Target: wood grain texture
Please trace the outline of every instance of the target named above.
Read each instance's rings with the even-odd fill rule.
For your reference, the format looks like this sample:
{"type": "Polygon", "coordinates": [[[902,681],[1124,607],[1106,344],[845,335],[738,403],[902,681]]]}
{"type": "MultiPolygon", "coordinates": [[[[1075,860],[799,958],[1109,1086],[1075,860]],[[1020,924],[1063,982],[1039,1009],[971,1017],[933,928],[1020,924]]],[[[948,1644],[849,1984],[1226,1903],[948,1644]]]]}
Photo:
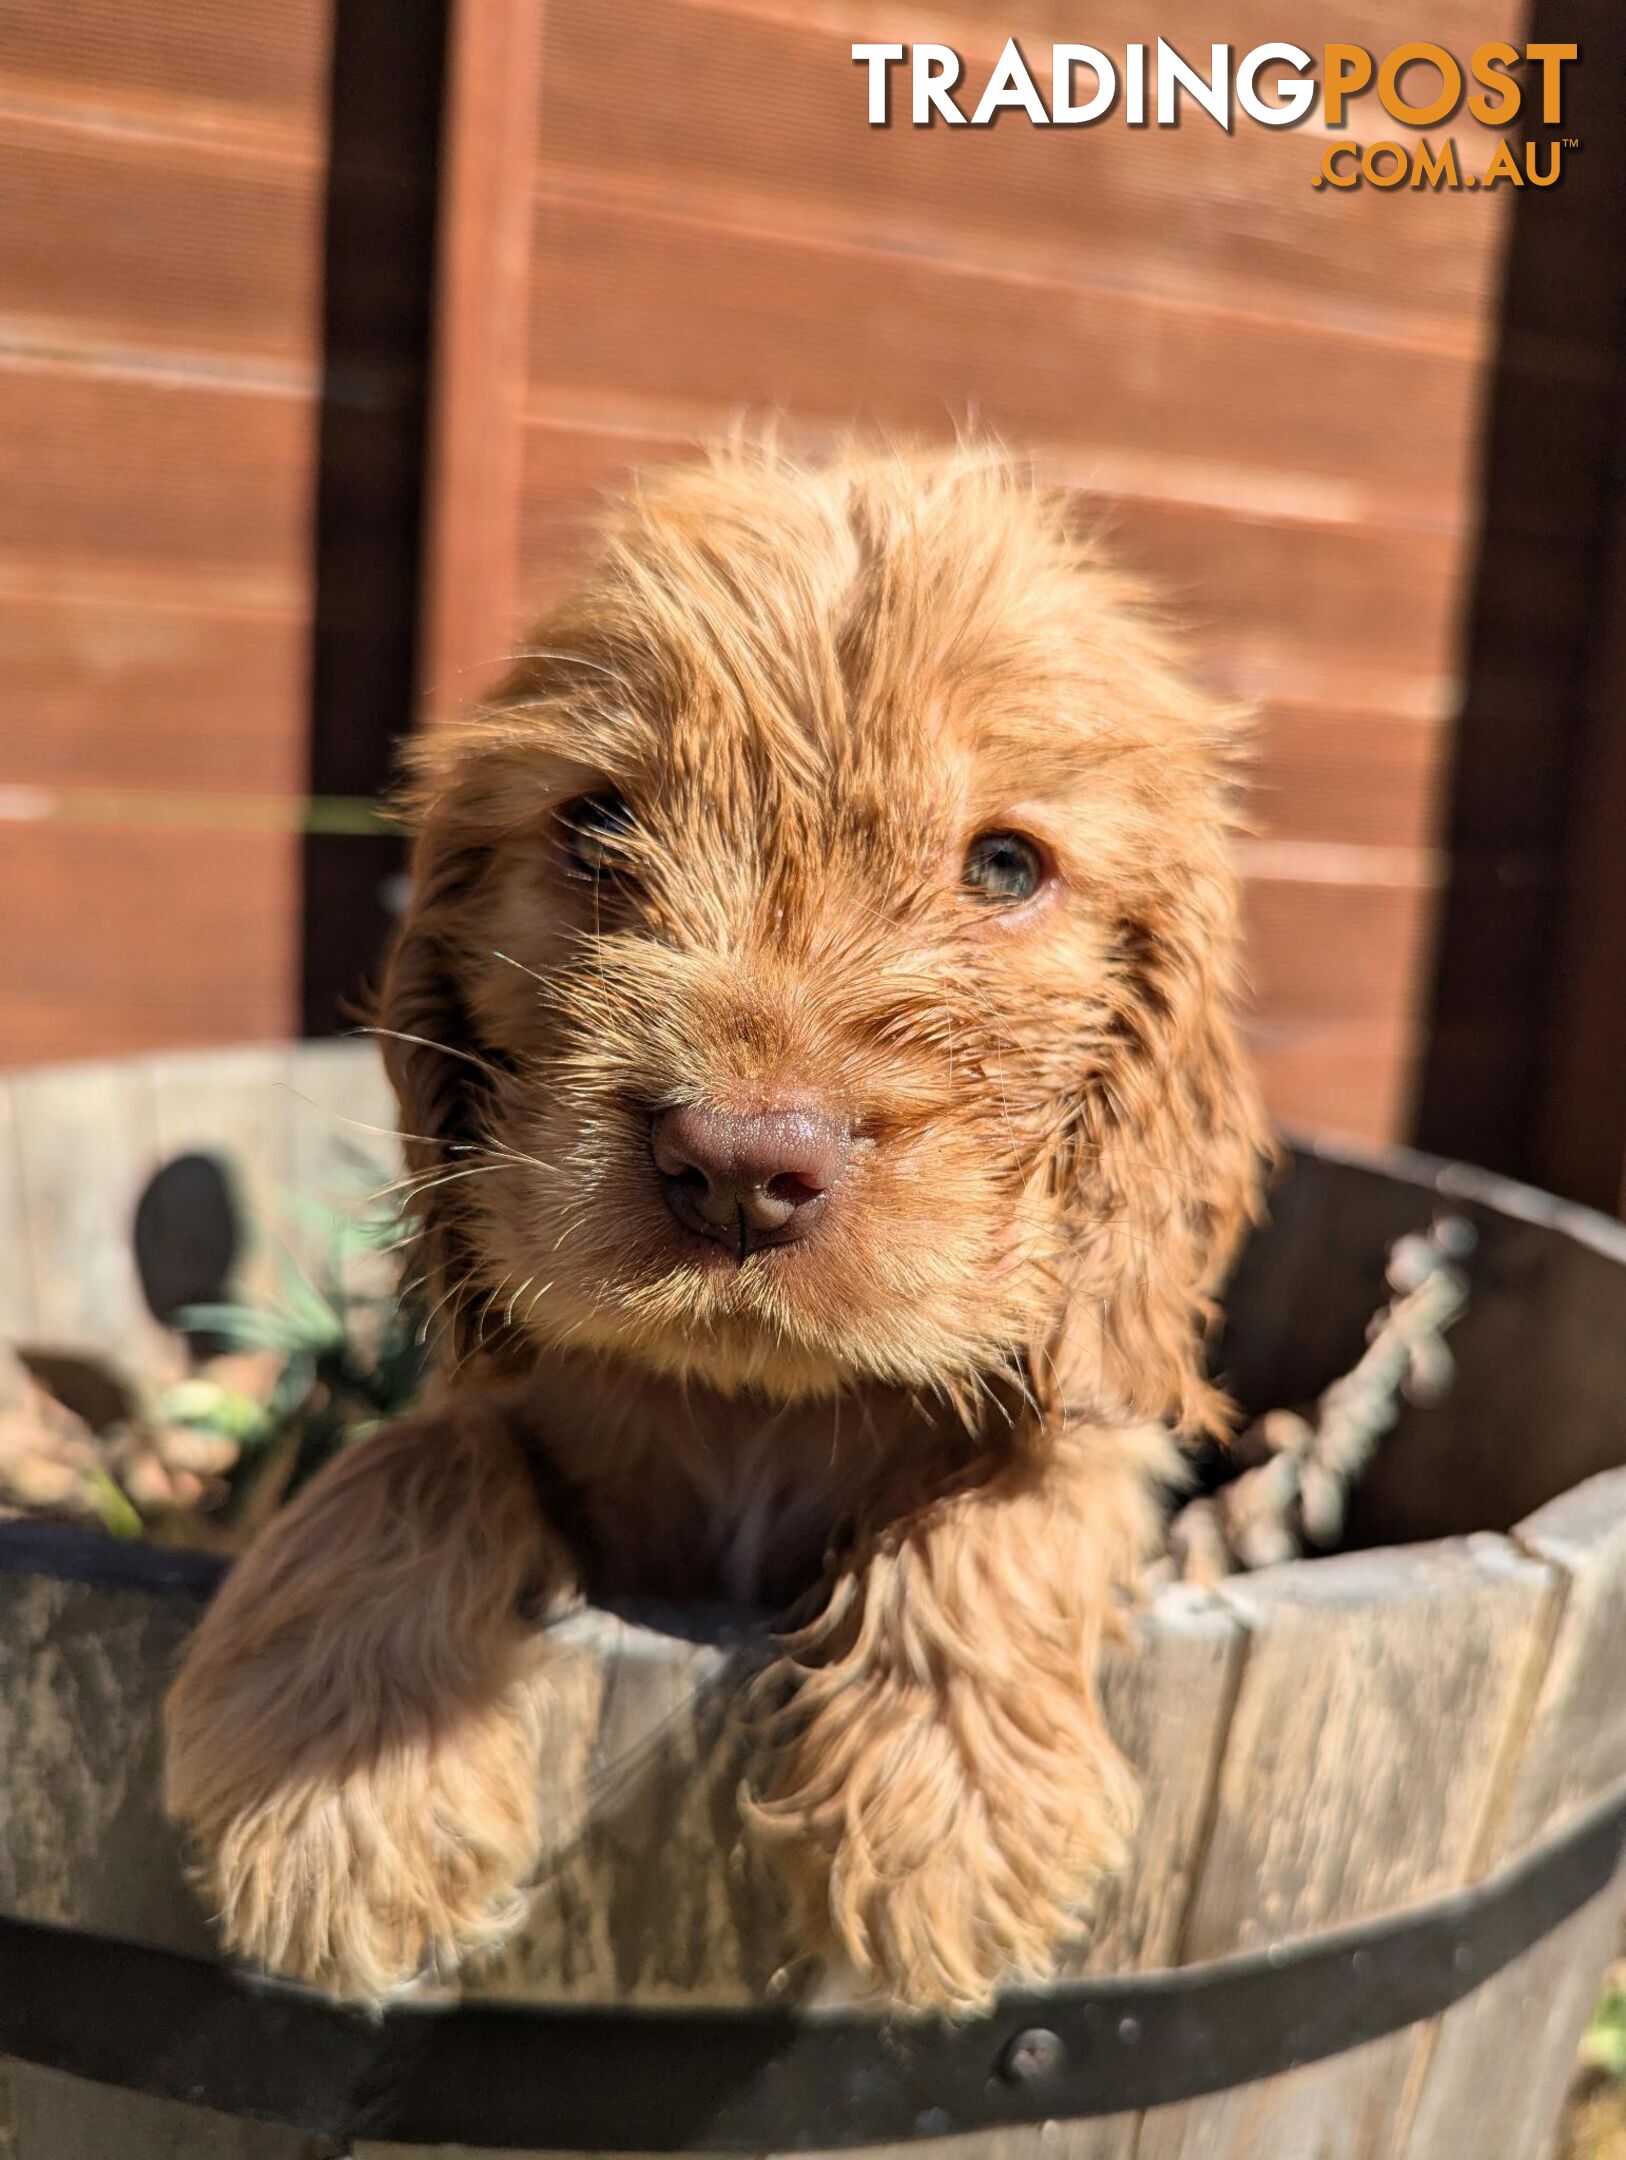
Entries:
{"type": "Polygon", "coordinates": [[[23,115],[0,117],[0,177],[9,210],[0,228],[0,287],[10,339],[97,338],[116,346],[180,348],[199,366],[215,355],[309,364],[319,337],[321,165],[317,154],[257,156],[236,141],[156,138],[133,132],[97,132],[67,121],[23,115]]]}
{"type": "Polygon", "coordinates": [[[0,565],[0,673],[15,711],[30,723],[6,729],[0,743],[0,784],[232,791],[287,799],[303,791],[306,751],[296,720],[307,691],[309,624],[293,593],[261,596],[229,591],[213,604],[206,575],[132,581],[115,572],[89,577],[20,565],[0,565]]]}
{"type": "Polygon", "coordinates": [[[310,511],[315,415],[312,391],[283,381],[235,389],[147,372],[15,364],[0,368],[0,482],[13,549],[23,553],[32,571],[126,566],[147,572],[195,567],[208,571],[216,595],[235,586],[248,600],[287,606],[301,603],[310,511]]]}
{"type": "MultiPolygon", "coordinates": [[[[28,561],[6,578],[25,661],[20,690],[51,684],[3,766],[3,779],[30,784],[95,777],[108,739],[120,740],[110,777],[190,779],[185,739],[148,762],[140,731],[140,700],[126,712],[122,693],[132,674],[152,703],[178,679],[191,689],[193,715],[222,746],[197,760],[225,779],[241,678],[257,657],[253,636],[239,647],[220,615],[280,611],[284,624],[272,632],[279,662],[240,694],[261,740],[261,776],[293,781],[303,658],[288,620],[300,606],[309,414],[294,400],[29,369],[0,371],[0,464],[8,490],[8,534],[24,535],[28,561]],[[151,607],[153,571],[165,598],[195,579],[192,605],[151,607]],[[107,581],[138,572],[112,615],[98,606],[107,581]]],[[[18,930],[0,959],[0,1026],[10,1064],[190,1040],[283,1035],[291,1025],[296,850],[289,834],[165,831],[158,815],[152,824],[126,830],[39,824],[7,827],[8,903],[18,930]]]]}
{"type": "Polygon", "coordinates": [[[1440,797],[1449,751],[1449,726],[1432,716],[1309,706],[1283,701],[1266,704],[1256,717],[1245,783],[1245,816],[1248,828],[1260,835],[1387,849],[1434,850],[1440,838],[1440,797]]]}
{"type": "MultiPolygon", "coordinates": [[[[1486,1866],[1501,1862],[1562,1825],[1580,1808],[1626,1778],[1626,1468],[1602,1474],[1551,1503],[1519,1527],[1522,1548],[1558,1572],[1564,1596],[1539,1690],[1517,1732],[1511,1779],[1483,1855],[1486,1866]]],[[[1498,2160],[1543,2160],[1602,1969],[1616,1947],[1626,1880],[1626,1862],[1616,1880],[1528,1955],[1443,2016],[1418,2053],[1418,2099],[1403,2160],[1430,2160],[1452,2132],[1494,2142],[1498,2160]]]]}
{"type": "Polygon", "coordinates": [[[295,0],[276,8],[240,8],[214,0],[171,0],[161,9],[132,9],[119,0],[82,0],[71,10],[31,5],[7,10],[0,56],[8,82],[66,104],[105,114],[110,104],[134,114],[153,104],[185,103],[199,122],[220,128],[257,121],[311,134],[318,124],[325,85],[330,8],[326,0],[295,0]]]}
{"type": "Polygon", "coordinates": [[[151,1077],[140,1065],[88,1065],[18,1074],[11,1079],[38,1336],[46,1345],[111,1350],[143,1367],[157,1350],[157,1330],[144,1306],[128,1240],[135,1199],[157,1159],[157,1139],[151,1077]]]}
{"type": "Polygon", "coordinates": [[[0,1572],[0,1760],[8,1766],[0,1787],[0,1908],[23,1917],[103,1931],[194,1953],[207,1953],[210,1938],[203,1912],[182,1879],[180,1847],[160,1809],[160,1705],[176,1656],[197,1615],[192,1599],[133,1588],[94,1587],[8,1571],[0,1572]]]}
{"type": "MultiPolygon", "coordinates": [[[[1246,699],[1322,696],[1336,711],[1386,710],[1417,711],[1420,684],[1437,684],[1450,667],[1458,621],[1462,536],[1445,529],[1397,530],[1383,522],[1378,491],[1340,507],[1322,487],[1272,492],[1221,473],[1195,474],[1161,450],[1136,463],[1092,457],[1061,442],[1041,456],[1044,467],[1075,487],[1081,525],[1098,530],[1115,553],[1153,580],[1166,607],[1186,629],[1197,662],[1222,689],[1246,699]],[[1374,651],[1373,621],[1385,624],[1381,650],[1374,651]],[[1203,487],[1213,499],[1186,499],[1203,487]]],[[[597,508],[636,470],[688,455],[708,430],[700,413],[689,428],[635,407],[619,420],[566,393],[549,391],[526,431],[525,517],[520,537],[522,569],[509,636],[526,626],[524,618],[562,595],[586,558],[597,508]]],[[[1522,604],[1527,615],[1547,603],[1549,586],[1537,581],[1522,604]]],[[[933,433],[947,432],[941,412],[933,433]]]]}
{"type": "MultiPolygon", "coordinates": [[[[1068,1969],[1119,1970],[1224,1954],[1391,1909],[1474,1877],[1626,1772],[1626,1680],[1617,1651],[1626,1623],[1626,1468],[1568,1494],[1520,1527],[1519,1547],[1493,1536],[1297,1565],[1203,1593],[1164,1591],[1105,1670],[1108,1715],[1146,1784],[1147,1808],[1128,1879],[1110,1893],[1068,1969]]],[[[741,1835],[735,1794],[751,1750],[738,1710],[761,1640],[741,1615],[585,1612],[551,1631],[550,1843],[531,1920],[517,1943],[463,1992],[510,2000],[748,2003],[841,1990],[796,1962],[772,1880],[741,1835]]],[[[30,1765],[29,1779],[0,1781],[0,1907],[193,1948],[205,1940],[156,1801],[156,1702],[194,1610],[189,1598],[0,1574],[0,1761],[30,1765]]],[[[1495,2119],[1509,2160],[1536,2160],[1616,1912],[1602,1898],[1429,2032],[1410,2031],[1274,2081],[1146,2116],[957,2140],[961,2160],[1159,2160],[1201,2154],[1204,2160],[1457,2160],[1462,2122],[1495,2119]]],[[[1429,1190],[1331,1161],[1307,1161],[1281,1195],[1278,1227],[1236,1293],[1236,1317],[1273,1373],[1270,1401],[1298,1392],[1291,1352],[1330,1370],[1361,1327],[1384,1246],[1429,1210],[1429,1190]]],[[[1608,1308],[1572,1269],[1577,1254],[1608,1271],[1618,1321],[1621,1263],[1549,1223],[1480,1210],[1484,1277],[1531,1306],[1533,1335],[1509,1346],[1496,1299],[1484,1315],[1502,1348],[1465,1355],[1469,1425],[1524,1416],[1518,1395],[1497,1401],[1496,1361],[1543,1363],[1549,1409],[1587,1426],[1612,1390],[1555,1321],[1567,1296],[1585,1333],[1612,1348],[1608,1308]]],[[[237,1102],[211,1106],[222,1063],[179,1060],[168,1093],[152,1078],[154,1134],[216,1133],[250,1151],[270,1143],[253,1112],[281,1085],[275,1054],[239,1057],[237,1102]]],[[[299,1091],[361,1113],[383,1086],[370,1043],[309,1048],[288,1059],[299,1091]]],[[[291,1135],[295,1163],[320,1161],[333,1144],[325,1115],[291,1135]]],[[[1426,1419],[1401,1442],[1427,1445],[1426,1419]]]]}
{"type": "Polygon", "coordinates": [[[198,1043],[284,1038],[293,1026],[297,969],[298,837],[296,833],[43,823],[9,824],[5,829],[7,918],[11,933],[0,953],[0,1040],[5,1061],[14,1066],[48,1059],[198,1043]]]}
{"type": "Polygon", "coordinates": [[[288,1204],[295,1187],[294,1108],[297,1061],[286,1048],[254,1046],[160,1057],[151,1062],[158,1147],[161,1160],[199,1151],[223,1165],[233,1195],[242,1236],[234,1272],[234,1288],[259,1303],[283,1304],[288,1260],[298,1233],[288,1204]]]}
{"type": "MultiPolygon", "coordinates": [[[[1392,1909],[1466,1880],[1491,1806],[1501,1742],[1543,1648],[1553,1589],[1551,1572],[1495,1538],[1393,1553],[1351,1554],[1275,1570],[1222,1590],[1250,1637],[1219,1781],[1213,1827],[1182,1946],[1183,1960],[1219,1956],[1392,1909]]],[[[1272,2160],[1303,2151],[1323,2160],[1370,2160],[1392,2151],[1416,2037],[1405,2032],[1287,2076],[1145,2115],[1136,2160],[1272,2160]]]]}
{"type": "MultiPolygon", "coordinates": [[[[1245,1632],[1220,1599],[1179,1585],[1161,1592],[1124,1643],[1109,1650],[1103,1670],[1103,1696],[1109,1727],[1137,1773],[1143,1808],[1126,1871],[1108,1882],[1087,1932],[1057,1962],[1061,1975],[1138,1970],[1173,1964],[1201,1859],[1234,1693],[1245,1651],[1245,1632]]],[[[1140,2117],[1130,2113],[943,2141],[974,2160],[1134,2160],[1140,2117]]]]}
{"type": "Polygon", "coordinates": [[[0,1075],[0,1340],[28,1340],[36,1324],[32,1262],[26,1237],[22,1155],[15,1105],[9,1080],[0,1075]]]}
{"type": "Polygon", "coordinates": [[[1498,1842],[1499,1849],[1514,1854],[1542,1834],[1560,1826],[1601,1793],[1626,1778],[1626,1566],[1626,1468],[1602,1472],[1546,1505],[1517,1527],[1520,1547],[1563,1574],[1565,1603],[1498,1842]]]}
{"type": "MultiPolygon", "coordinates": [[[[326,0],[243,7],[193,0],[153,10],[96,0],[65,10],[27,2],[0,19],[0,187],[10,212],[0,229],[0,298],[7,358],[0,368],[0,670],[20,721],[0,747],[0,786],[164,789],[290,796],[305,791],[312,585],[310,559],[321,347],[332,9],[326,0]]],[[[7,1063],[289,1031],[299,928],[291,851],[213,835],[155,838],[139,805],[132,832],[98,838],[50,826],[5,838],[26,929],[0,962],[0,1040],[7,1063]]],[[[345,281],[396,312],[391,251],[357,248],[345,281]]],[[[340,400],[379,391],[333,370],[330,391],[340,400]]]]}
{"type": "MultiPolygon", "coordinates": [[[[546,1762],[554,1847],[541,1869],[526,1926],[468,1991],[500,1999],[737,2005],[775,1999],[795,1956],[776,1879],[739,1820],[738,1791],[750,1768],[750,1738],[741,1718],[743,1689],[764,1654],[761,1641],[724,1623],[693,1641],[640,1629],[612,1614],[589,1613],[557,1630],[552,1672],[557,1716],[546,1762]]],[[[805,1965],[789,1976],[793,1993],[804,1992],[814,1977],[805,1965]]]]}
{"type": "Polygon", "coordinates": [[[1142,1812],[1125,1874],[1107,1885],[1086,1936],[1064,1958],[1060,1970],[1073,1973],[1137,1970],[1176,1961],[1184,1916],[1192,1892],[1234,1692],[1245,1649],[1245,1632],[1221,1599],[1181,1585],[1160,1591],[1149,1611],[1139,1616],[1126,1642],[1108,1648],[1103,1671],[1103,1699],[1109,1726],[1142,1785],[1142,1812]]]}
{"type": "Polygon", "coordinates": [[[292,1172],[296,1189],[318,1199],[330,1192],[336,1176],[353,1168],[394,1175],[399,1153],[396,1103],[385,1074],[375,1038],[347,1038],[299,1045],[292,1054],[289,1084],[292,1094],[292,1172]]]}
{"type": "Polygon", "coordinates": [[[211,2110],[153,2098],[15,2062],[8,2068],[12,2094],[11,2145],[0,2144],[5,2160],[340,2160],[339,2147],[295,2130],[236,2119],[211,2110]]]}
{"type": "MultiPolygon", "coordinates": [[[[745,1686],[767,1651],[760,1625],[720,1609],[694,1614],[586,1612],[548,1630],[548,1842],[528,1923],[502,1954],[466,1978],[462,1992],[486,1999],[731,2005],[843,1993],[840,1976],[820,1976],[794,1949],[776,1876],[741,1826],[737,1797],[753,1749],[745,1686]]],[[[196,1949],[208,1939],[158,1807],[158,1709],[167,1675],[196,1613],[192,1598],[0,1572],[0,1758],[11,1766],[0,1790],[0,1910],[196,1949]]],[[[1110,1716],[1146,1780],[1149,1803],[1128,1882],[1104,1907],[1094,1939],[1069,1968],[1113,1970],[1154,1964],[1173,1954],[1240,1635],[1216,1603],[1179,1589],[1164,1593],[1139,1625],[1139,1651],[1115,1659],[1108,1681],[1110,1716]]]]}
{"type": "Polygon", "coordinates": [[[635,212],[560,199],[544,187],[538,193],[532,290],[532,378],[539,398],[555,383],[614,396],[771,411],[780,405],[839,424],[865,419],[940,434],[966,414],[1013,438],[1248,465],[1459,501],[1469,484],[1475,415],[1475,357],[1126,293],[1109,307],[1067,283],[963,270],[868,246],[780,238],[667,213],[635,212]]]}
{"type": "MultiPolygon", "coordinates": [[[[798,16],[715,0],[634,0],[620,12],[612,65],[601,11],[585,0],[549,6],[538,145],[541,170],[556,184],[617,189],[659,202],[682,198],[769,229],[896,239],[915,252],[1025,268],[1235,305],[1238,292],[1272,295],[1275,310],[1463,329],[1488,307],[1506,211],[1494,196],[1383,197],[1368,189],[1341,201],[1309,185],[1322,145],[1315,132],[1240,128],[1225,142],[1202,121],[1171,132],[1154,153],[1128,129],[910,128],[906,75],[893,74],[904,117],[885,131],[867,127],[863,73],[849,59],[856,23],[810,10],[798,16]],[[1223,156],[1224,190],[1205,188],[1223,156]]],[[[935,32],[953,44],[979,88],[1008,34],[1042,36],[1031,4],[996,13],[977,9],[935,32]]],[[[1169,34],[1189,53],[1242,35],[1231,12],[1187,3],[1169,34]]],[[[1110,47],[1113,33],[1094,10],[1087,35],[1110,47]]],[[[1026,47],[1042,81],[1048,81],[1049,53],[1026,47]]],[[[1075,19],[1059,35],[1081,35],[1075,19]]]]}
{"type": "Polygon", "coordinates": [[[518,441],[525,393],[530,223],[528,136],[535,103],[542,30],[542,0],[492,0],[492,4],[454,9],[442,171],[434,400],[429,459],[429,516],[420,679],[432,713],[457,708],[502,666],[513,632],[521,475],[518,441]]]}
{"type": "MultiPolygon", "coordinates": [[[[1531,1677],[1530,1625],[1547,1610],[1548,1570],[1489,1541],[1282,1570],[1209,1601],[1166,1592],[1145,1622],[1146,1648],[1113,1669],[1108,1695],[1125,1741],[1150,1734],[1164,1770],[1189,1778],[1200,1806],[1234,1657],[1230,1603],[1251,1637],[1187,1954],[1321,1925],[1441,1887],[1485,1797],[1476,1740],[1531,1677]],[[1280,1703],[1310,1704],[1326,1688],[1326,1715],[1282,1720],[1280,1703]],[[1466,1738],[1463,1758],[1434,1744],[1445,1727],[1466,1738]]],[[[758,1652],[751,1632],[705,1620],[685,1637],[596,1611],[554,1629],[553,1856],[544,1864],[536,1914],[519,1946],[462,1992],[497,1999],[736,2002],[770,1999],[785,1940],[771,1883],[742,1853],[733,1792],[743,1761],[738,1688],[758,1652]]],[[[0,1760],[29,1767],[0,1786],[0,1908],[195,1950],[204,1937],[156,1806],[156,1702],[195,1609],[189,1597],[0,1574],[0,1760]]],[[[960,2160],[1117,2160],[1134,2152],[1387,2157],[1415,2036],[1403,2034],[1290,2076],[1145,2117],[1137,2149],[1132,2121],[1111,2119],[952,2141],[960,2160]]],[[[1585,1632],[1600,1645],[1619,1621],[1625,1471],[1585,1509],[1566,1508],[1538,1543],[1573,1556],[1589,1525],[1608,1546],[1613,1589],[1600,1588],[1585,1632]]],[[[130,2120],[173,2139],[154,2153],[281,2160],[277,2143],[239,2145],[225,2120],[136,2109],[130,2120]]],[[[1585,1956],[1566,1976],[1572,2003],[1593,1984],[1607,1948],[1595,1909],[1584,1940],[1573,1926],[1536,1954],[1585,1956]]],[[[1124,1908],[1157,1914],[1124,1962],[1167,1956],[1175,1914],[1162,1885],[1124,1908]]],[[[22,2078],[14,2083],[17,2120],[100,2123],[88,2095],[61,2094],[59,2112],[25,2116],[22,2078]]],[[[1440,2143],[1407,2147],[1408,2160],[1456,2160],[1456,2117],[1440,2143]]],[[[1569,2032],[1552,2027],[1542,2093],[1568,2060],[1569,2032]]],[[[1102,1936],[1102,1965],[1123,1969],[1102,1936]]]]}

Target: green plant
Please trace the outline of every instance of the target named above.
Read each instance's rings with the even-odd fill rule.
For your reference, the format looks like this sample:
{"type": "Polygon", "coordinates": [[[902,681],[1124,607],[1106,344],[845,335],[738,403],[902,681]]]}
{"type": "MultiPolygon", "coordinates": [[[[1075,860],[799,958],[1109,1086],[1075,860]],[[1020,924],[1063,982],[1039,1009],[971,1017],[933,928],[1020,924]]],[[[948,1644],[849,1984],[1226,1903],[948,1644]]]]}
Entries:
{"type": "Polygon", "coordinates": [[[1616,1966],[1597,2005],[1582,2044],[1581,2057],[1583,2066],[1612,2080],[1626,2083],[1626,1965],[1616,1966]]]}
{"type": "Polygon", "coordinates": [[[246,1260],[220,1299],[177,1312],[167,1377],[133,1382],[98,1360],[0,1349],[0,1512],[59,1514],[97,1521],[111,1534],[233,1549],[340,1449],[416,1403],[425,1370],[417,1313],[398,1285],[403,1220],[391,1187],[379,1192],[377,1167],[357,1157],[325,1205],[286,1195],[271,1203],[272,1223],[249,1219],[238,1194],[240,1244],[246,1260]]]}
{"type": "Polygon", "coordinates": [[[285,1242],[260,1241],[273,1255],[272,1283],[267,1291],[182,1311],[177,1320],[190,1336],[206,1338],[223,1350],[156,1395],[154,1419],[167,1433],[192,1433],[232,1445],[236,1456],[224,1473],[225,1492],[213,1512],[224,1524],[263,1514],[268,1483],[279,1505],[341,1448],[414,1405],[423,1382],[424,1360],[417,1309],[399,1295],[397,1262],[405,1228],[395,1201],[370,1189],[371,1169],[357,1164],[354,1191],[326,1205],[290,1195],[281,1197],[278,1211],[304,1231],[305,1260],[297,1258],[285,1242]]]}

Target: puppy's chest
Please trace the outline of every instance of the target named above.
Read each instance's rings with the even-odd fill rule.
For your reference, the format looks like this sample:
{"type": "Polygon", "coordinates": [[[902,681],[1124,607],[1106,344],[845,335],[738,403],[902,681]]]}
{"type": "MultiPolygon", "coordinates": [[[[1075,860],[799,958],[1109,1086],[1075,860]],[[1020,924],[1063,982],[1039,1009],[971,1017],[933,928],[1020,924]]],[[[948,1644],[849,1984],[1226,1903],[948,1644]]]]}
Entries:
{"type": "Polygon", "coordinates": [[[593,1509],[594,1546],[603,1571],[603,1594],[719,1599],[778,1608],[789,1603],[817,1579],[851,1501],[845,1482],[808,1465],[787,1462],[766,1443],[721,1456],[674,1461],[651,1457],[595,1489],[593,1509]]]}
{"type": "Polygon", "coordinates": [[[675,1436],[670,1428],[645,1432],[601,1462],[590,1493],[593,1539],[602,1595],[721,1599],[783,1610],[818,1580],[829,1557],[860,1521],[895,1512],[928,1488],[941,1466],[942,1452],[926,1431],[848,1424],[831,1413],[764,1411],[758,1418],[732,1417],[714,1431],[675,1436]]]}

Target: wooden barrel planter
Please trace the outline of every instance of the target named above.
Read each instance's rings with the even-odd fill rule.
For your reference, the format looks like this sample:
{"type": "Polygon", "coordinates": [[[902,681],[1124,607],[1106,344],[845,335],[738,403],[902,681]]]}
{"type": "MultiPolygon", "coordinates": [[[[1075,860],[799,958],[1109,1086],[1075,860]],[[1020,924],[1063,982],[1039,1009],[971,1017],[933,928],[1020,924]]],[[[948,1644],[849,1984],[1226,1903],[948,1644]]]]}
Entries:
{"type": "MultiPolygon", "coordinates": [[[[595,1610],[566,1623],[551,1851],[524,1934],[458,1991],[371,2020],[219,1965],[158,1807],[158,1700],[217,1562],[34,1522],[0,1524],[0,2057],[0,2148],[18,2160],[221,2155],[283,2160],[435,2149],[782,2152],[946,2142],[983,2160],[1117,2160],[1535,2160],[1547,2150],[1626,1889],[1626,1230],[1493,1178],[1421,1159],[1300,1148],[1234,1284],[1224,1365],[1250,1407],[1308,1401],[1355,1357],[1390,1243],[1449,1201],[1479,1232],[1451,1397],[1406,1416],[1360,1491],[1351,1551],[1157,1596],[1108,1673],[1109,1712],[1148,1794],[1133,1862],[1051,1988],[965,2025],[886,2025],[792,1963],[773,1883],[738,1830],[739,1682],[762,1640],[756,1616],[722,1611],[595,1610]]],[[[126,1247],[132,1199],[155,1162],[190,1149],[224,1150],[253,1178],[315,1189],[331,1151],[390,1113],[368,1050],[334,1045],[26,1075],[0,1087],[0,1337],[113,1348],[137,1363],[151,1334],[126,1247]]]]}

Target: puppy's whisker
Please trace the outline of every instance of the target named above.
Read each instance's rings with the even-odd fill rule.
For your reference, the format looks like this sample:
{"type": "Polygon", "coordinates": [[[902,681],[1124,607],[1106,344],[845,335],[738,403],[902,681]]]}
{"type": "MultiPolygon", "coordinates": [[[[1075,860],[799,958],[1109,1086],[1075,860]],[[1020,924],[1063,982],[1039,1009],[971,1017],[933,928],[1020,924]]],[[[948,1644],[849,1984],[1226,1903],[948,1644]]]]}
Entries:
{"type": "Polygon", "coordinates": [[[415,1202],[429,1192],[475,1177],[503,1173],[512,1174],[514,1165],[506,1160],[463,1167],[453,1171],[436,1173],[416,1183],[411,1189],[411,1197],[415,1202]]]}
{"type": "Polygon", "coordinates": [[[553,1287],[553,1283],[549,1281],[540,1285],[533,1294],[525,1312],[524,1324],[528,1327],[541,1300],[553,1287]]]}
{"type": "Polygon", "coordinates": [[[535,1271],[515,1291],[509,1300],[505,1314],[505,1325],[512,1326],[515,1308],[519,1300],[535,1281],[535,1271]]]}
{"type": "Polygon", "coordinates": [[[356,1029],[354,1035],[395,1040],[434,1051],[473,1066],[496,1081],[503,1077],[490,1062],[467,1050],[414,1033],[377,1025],[371,1025],[356,1029]]]}
{"type": "Polygon", "coordinates": [[[461,1169],[448,1172],[439,1164],[406,1173],[389,1183],[372,1189],[365,1197],[365,1204],[373,1204],[400,1194],[411,1195],[434,1184],[448,1181],[462,1174],[461,1169]]]}
{"type": "MultiPolygon", "coordinates": [[[[419,1329],[420,1340],[428,1340],[438,1317],[447,1304],[467,1293],[467,1284],[459,1278],[449,1286],[424,1316],[419,1329]]],[[[456,1317],[456,1306],[448,1323],[448,1328],[456,1317]]]]}
{"type": "Polygon", "coordinates": [[[408,1140],[427,1145],[447,1146],[444,1136],[403,1131],[398,1125],[382,1125],[355,1118],[309,1096],[296,1088],[290,1088],[289,1093],[333,1124],[392,1140],[408,1140]]]}
{"type": "Polygon", "coordinates": [[[514,968],[545,988],[549,987],[548,978],[507,953],[493,948],[492,957],[514,968]]]}

